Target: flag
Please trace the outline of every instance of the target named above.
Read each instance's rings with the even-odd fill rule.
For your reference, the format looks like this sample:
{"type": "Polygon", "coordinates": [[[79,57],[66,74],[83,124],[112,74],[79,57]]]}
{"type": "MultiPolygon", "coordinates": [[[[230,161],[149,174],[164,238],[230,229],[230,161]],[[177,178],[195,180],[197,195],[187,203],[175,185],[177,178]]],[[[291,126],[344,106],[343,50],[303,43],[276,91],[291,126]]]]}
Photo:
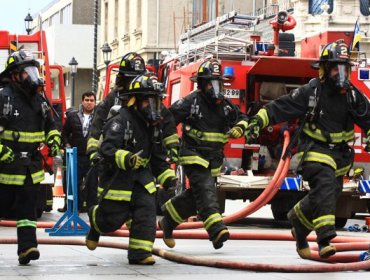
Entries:
{"type": "Polygon", "coordinates": [[[359,51],[359,44],[361,39],[360,28],[358,21],[359,20],[357,20],[355,25],[353,37],[351,46],[350,47],[350,51],[359,51]]]}

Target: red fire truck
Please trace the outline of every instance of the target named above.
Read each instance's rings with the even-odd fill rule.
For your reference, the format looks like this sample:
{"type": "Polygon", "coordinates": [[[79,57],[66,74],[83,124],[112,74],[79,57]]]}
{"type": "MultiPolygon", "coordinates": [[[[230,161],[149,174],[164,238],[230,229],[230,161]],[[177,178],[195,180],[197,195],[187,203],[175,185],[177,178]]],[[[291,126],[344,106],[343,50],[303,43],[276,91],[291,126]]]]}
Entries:
{"type": "MultiPolygon", "coordinates": [[[[254,25],[258,22],[257,18],[239,15],[234,11],[211,22],[188,31],[180,36],[180,54],[165,61],[159,68],[158,76],[165,85],[167,96],[164,103],[168,106],[197,88],[195,83],[189,79],[195,74],[200,64],[209,56],[220,60],[224,70],[224,74],[229,80],[225,82],[226,96],[239,106],[242,111],[250,115],[254,114],[266,103],[306,83],[311,79],[318,76],[318,72],[311,67],[312,62],[316,61],[323,46],[338,39],[344,39],[350,46],[352,35],[347,32],[325,32],[302,41],[302,57],[288,56],[294,53],[294,34],[280,32],[295,28],[295,19],[286,12],[280,12],[271,22],[274,34],[273,44],[260,41],[260,36],[253,31],[254,25]]],[[[281,153],[283,135],[283,131],[287,129],[293,133],[296,123],[284,123],[268,127],[262,131],[257,145],[245,145],[244,140],[230,140],[225,147],[225,174],[239,174],[238,170],[251,170],[247,176],[223,175],[218,178],[218,191],[221,209],[224,209],[225,199],[235,199],[239,198],[252,201],[261,193],[271,176],[281,153]]],[[[346,180],[343,194],[338,201],[337,214],[337,226],[342,227],[351,216],[358,212],[364,212],[368,210],[370,186],[369,181],[364,178],[363,174],[368,175],[370,170],[370,155],[364,151],[363,136],[360,129],[356,128],[356,139],[353,144],[356,152],[354,167],[364,168],[364,172],[346,180]]],[[[271,202],[271,207],[275,219],[286,219],[286,213],[296,202],[304,196],[308,186],[292,173],[291,177],[287,177],[281,189],[271,202]]],[[[370,69],[366,64],[366,58],[360,57],[353,69],[351,76],[352,83],[370,98],[370,69]]],[[[295,166],[292,159],[292,171],[295,166]]]]}
{"type": "MultiPolygon", "coordinates": [[[[30,50],[34,54],[35,58],[42,60],[43,64],[41,68],[41,75],[45,82],[45,93],[51,104],[54,110],[54,118],[57,124],[58,129],[61,129],[64,118],[64,113],[66,109],[64,87],[63,70],[61,66],[57,65],[50,65],[49,62],[48,52],[45,32],[41,31],[36,32],[30,35],[20,35],[10,34],[8,31],[0,30],[0,72],[4,70],[6,60],[10,53],[22,48],[30,50]]],[[[45,180],[40,184],[42,185],[38,201],[37,215],[41,217],[43,210],[50,211],[52,208],[52,188],[54,185],[54,176],[49,174],[48,172],[45,172],[45,180]]],[[[48,164],[52,169],[53,165],[53,159],[47,157],[47,146],[42,147],[42,152],[47,159],[48,164]]]]}

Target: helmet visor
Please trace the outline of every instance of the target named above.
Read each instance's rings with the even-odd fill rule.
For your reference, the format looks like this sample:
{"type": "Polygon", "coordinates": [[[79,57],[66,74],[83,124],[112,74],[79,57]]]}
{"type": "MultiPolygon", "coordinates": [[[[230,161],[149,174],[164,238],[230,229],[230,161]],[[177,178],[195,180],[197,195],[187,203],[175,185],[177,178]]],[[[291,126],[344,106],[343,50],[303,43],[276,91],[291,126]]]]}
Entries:
{"type": "Polygon", "coordinates": [[[348,66],[344,64],[338,64],[338,79],[339,85],[340,87],[344,87],[345,83],[348,79],[348,72],[347,70],[348,66]]]}
{"type": "Polygon", "coordinates": [[[26,74],[27,72],[28,78],[27,78],[32,84],[37,85],[41,85],[41,79],[39,73],[38,68],[34,66],[28,66],[23,69],[23,70],[26,74]]]}
{"type": "Polygon", "coordinates": [[[210,82],[212,86],[214,94],[214,96],[216,99],[220,99],[224,98],[225,93],[224,90],[224,85],[222,80],[211,80],[210,82]]]}
{"type": "Polygon", "coordinates": [[[160,119],[161,113],[161,100],[160,96],[151,96],[147,99],[149,103],[150,115],[150,120],[153,121],[157,121],[160,119]]]}

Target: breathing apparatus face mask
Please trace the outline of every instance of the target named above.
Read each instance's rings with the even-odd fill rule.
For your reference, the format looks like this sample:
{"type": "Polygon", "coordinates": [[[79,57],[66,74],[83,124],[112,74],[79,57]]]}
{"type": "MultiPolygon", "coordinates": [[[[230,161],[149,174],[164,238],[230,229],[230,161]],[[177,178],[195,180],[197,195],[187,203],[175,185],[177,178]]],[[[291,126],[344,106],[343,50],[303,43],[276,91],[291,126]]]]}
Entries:
{"type": "Polygon", "coordinates": [[[329,74],[328,72],[329,78],[329,83],[332,88],[336,90],[344,89],[348,89],[350,85],[349,81],[348,72],[348,65],[344,63],[336,63],[334,64],[329,64],[329,74]]]}
{"type": "Polygon", "coordinates": [[[39,74],[38,68],[34,66],[28,66],[24,68],[23,68],[20,73],[20,84],[23,89],[28,92],[35,93],[37,92],[38,87],[43,86],[44,83],[39,74]]]}
{"type": "Polygon", "coordinates": [[[141,101],[141,103],[139,106],[139,111],[145,119],[146,120],[151,124],[153,124],[159,121],[161,117],[161,98],[158,96],[149,96],[151,97],[147,97],[141,101]]]}
{"type": "Polygon", "coordinates": [[[209,88],[206,90],[206,94],[212,99],[216,100],[220,100],[224,99],[225,92],[224,91],[224,85],[222,80],[213,80],[209,81],[208,85],[211,85],[211,88],[209,88]]]}

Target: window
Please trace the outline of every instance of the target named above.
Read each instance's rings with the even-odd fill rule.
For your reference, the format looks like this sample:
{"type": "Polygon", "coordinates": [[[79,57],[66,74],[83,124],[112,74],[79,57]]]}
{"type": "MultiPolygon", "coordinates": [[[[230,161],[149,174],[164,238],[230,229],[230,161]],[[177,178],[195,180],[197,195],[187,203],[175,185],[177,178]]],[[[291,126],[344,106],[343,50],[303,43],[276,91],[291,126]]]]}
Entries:
{"type": "Polygon", "coordinates": [[[370,14],[370,0],[360,0],[360,10],[362,15],[365,16],[369,16],[370,14]]]}
{"type": "Polygon", "coordinates": [[[115,10],[114,27],[114,38],[117,38],[118,36],[118,25],[119,9],[119,1],[117,0],[115,0],[115,10]]]}
{"type": "Polygon", "coordinates": [[[180,97],[180,82],[178,81],[174,83],[171,86],[171,104],[175,103],[180,97]]]}
{"type": "Polygon", "coordinates": [[[327,3],[329,6],[328,14],[332,13],[333,9],[333,0],[309,0],[309,14],[316,15],[320,14],[323,12],[321,8],[321,4],[322,5],[325,3],[327,3]]]}
{"type": "Polygon", "coordinates": [[[125,34],[128,34],[129,32],[129,21],[130,21],[129,19],[130,15],[129,10],[130,12],[130,0],[126,0],[125,11],[125,34]]]}
{"type": "Polygon", "coordinates": [[[58,11],[57,13],[53,14],[49,19],[49,26],[56,25],[54,24],[60,23],[60,15],[58,11]]]}
{"type": "Polygon", "coordinates": [[[217,16],[218,10],[218,0],[193,0],[193,12],[192,25],[195,26],[199,25],[208,21],[214,20],[217,16]]]}
{"type": "Polygon", "coordinates": [[[60,24],[66,24],[64,25],[72,24],[71,9],[71,4],[70,4],[61,9],[60,14],[60,24]]]}
{"type": "Polygon", "coordinates": [[[105,2],[104,5],[104,41],[107,42],[108,40],[108,2],[105,2]]]}
{"type": "Polygon", "coordinates": [[[192,25],[195,26],[196,26],[202,23],[203,21],[203,0],[193,0],[193,12],[192,25]]]}
{"type": "Polygon", "coordinates": [[[137,18],[136,16],[137,20],[137,30],[141,30],[141,20],[142,10],[141,12],[142,6],[142,2],[141,0],[137,0],[137,18]]]}

